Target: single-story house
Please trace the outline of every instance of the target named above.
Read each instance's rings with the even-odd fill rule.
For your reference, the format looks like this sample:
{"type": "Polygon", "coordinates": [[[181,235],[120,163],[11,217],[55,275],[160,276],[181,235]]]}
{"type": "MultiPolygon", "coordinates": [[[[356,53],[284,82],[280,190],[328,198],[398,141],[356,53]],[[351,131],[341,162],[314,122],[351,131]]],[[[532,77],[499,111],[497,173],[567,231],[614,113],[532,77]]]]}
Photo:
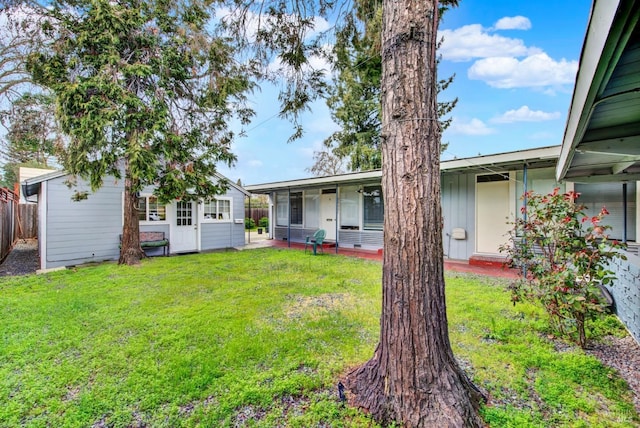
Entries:
{"type": "MultiPolygon", "coordinates": [[[[530,190],[540,193],[549,193],[557,186],[563,191],[574,190],[581,193],[581,201],[595,214],[604,204],[609,211],[608,223],[613,226],[612,237],[629,242],[635,252],[636,231],[640,228],[640,213],[636,209],[640,188],[636,183],[593,183],[585,184],[566,181],[560,184],[554,176],[560,151],[560,145],[470,158],[442,161],[441,168],[444,255],[451,259],[466,260],[471,263],[504,260],[498,248],[508,242],[508,234],[516,217],[521,215],[522,195],[530,190]]],[[[383,220],[384,208],[382,204],[381,170],[371,171],[245,186],[249,192],[267,194],[270,198],[270,235],[275,239],[301,243],[318,228],[326,229],[326,240],[336,242],[336,248],[359,248],[380,251],[383,247],[383,220]]]]}
{"type": "MultiPolygon", "coordinates": [[[[70,177],[64,172],[58,171],[25,180],[22,184],[23,193],[32,201],[37,198],[38,208],[38,238],[41,270],[96,261],[117,260],[119,256],[119,247],[123,224],[123,199],[124,191],[123,180],[117,180],[112,177],[105,178],[103,186],[95,192],[90,192],[86,200],[72,201],[74,190],[66,184],[70,177]]],[[[227,192],[208,201],[198,203],[176,200],[167,205],[160,205],[153,193],[153,187],[148,187],[139,195],[138,206],[141,232],[163,232],[169,241],[170,253],[174,254],[243,246],[245,242],[244,221],[244,199],[250,195],[245,189],[226,180],[229,186],[227,192]]],[[[89,186],[81,182],[77,185],[80,190],[90,190],[89,186]]],[[[225,177],[219,176],[214,179],[221,180],[225,177]]],[[[163,248],[154,250],[161,253],[163,248]]]]}
{"type": "MultiPolygon", "coordinates": [[[[640,178],[640,25],[640,0],[595,0],[593,4],[581,56],[580,63],[556,173],[556,179],[603,186],[621,186],[625,189],[637,189],[640,178]]],[[[616,312],[636,340],[640,343],[640,258],[629,254],[627,259],[617,261],[613,267],[616,272],[617,280],[608,288],[616,303],[616,312]]],[[[635,211],[624,213],[631,219],[640,217],[640,204],[635,203],[635,211]]],[[[623,200],[622,204],[630,202],[623,200]]]]}

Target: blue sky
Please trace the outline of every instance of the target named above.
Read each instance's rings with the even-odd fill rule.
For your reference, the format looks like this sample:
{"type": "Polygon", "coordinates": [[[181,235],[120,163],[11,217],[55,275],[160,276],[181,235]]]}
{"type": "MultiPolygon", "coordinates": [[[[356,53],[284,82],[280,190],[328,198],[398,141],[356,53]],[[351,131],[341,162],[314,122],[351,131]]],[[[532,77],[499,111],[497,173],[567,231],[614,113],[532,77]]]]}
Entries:
{"type": "MultiPolygon", "coordinates": [[[[528,0],[462,0],[459,7],[446,14],[439,28],[445,40],[440,52],[443,56],[438,74],[443,77],[456,73],[455,81],[440,99],[460,98],[453,113],[453,124],[443,135],[443,142],[450,143],[442,159],[458,158],[561,144],[583,40],[587,25],[591,3],[587,0],[571,0],[541,3],[528,0]]],[[[235,182],[239,179],[246,185],[309,177],[308,169],[313,163],[313,152],[321,148],[323,140],[337,129],[323,101],[315,102],[312,111],[301,118],[306,135],[296,142],[286,143],[293,129],[290,123],[277,119],[277,87],[264,87],[252,97],[257,114],[252,124],[247,127],[247,135],[234,143],[233,149],[239,160],[233,168],[221,167],[220,172],[235,182]]]]}

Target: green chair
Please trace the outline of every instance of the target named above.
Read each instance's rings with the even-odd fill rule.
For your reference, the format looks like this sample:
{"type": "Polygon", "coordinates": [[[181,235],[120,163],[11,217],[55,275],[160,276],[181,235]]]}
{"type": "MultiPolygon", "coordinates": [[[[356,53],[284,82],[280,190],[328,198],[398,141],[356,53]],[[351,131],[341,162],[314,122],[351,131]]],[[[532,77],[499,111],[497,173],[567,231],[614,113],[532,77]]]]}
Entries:
{"type": "Polygon", "coordinates": [[[305,247],[305,253],[308,246],[312,246],[313,250],[313,254],[316,255],[318,247],[323,254],[323,249],[322,245],[325,238],[326,234],[325,230],[319,229],[311,236],[306,236],[305,247]]]}

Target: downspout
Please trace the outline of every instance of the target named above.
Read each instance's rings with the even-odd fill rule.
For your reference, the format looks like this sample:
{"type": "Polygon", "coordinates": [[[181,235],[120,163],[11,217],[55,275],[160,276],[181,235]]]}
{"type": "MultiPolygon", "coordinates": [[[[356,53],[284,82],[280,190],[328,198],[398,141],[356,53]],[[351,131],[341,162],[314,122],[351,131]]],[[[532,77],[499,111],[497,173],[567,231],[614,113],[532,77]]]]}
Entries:
{"type": "MultiPolygon", "coordinates": [[[[249,196],[249,201],[248,205],[249,209],[249,218],[252,219],[251,204],[251,196],[249,196]]],[[[249,227],[248,232],[248,243],[251,243],[250,237],[251,233],[251,229],[249,227]]],[[[249,226],[251,222],[249,220],[249,226]]]]}
{"type": "Polygon", "coordinates": [[[622,185],[623,197],[623,243],[627,243],[628,230],[628,226],[627,221],[628,223],[627,214],[627,207],[628,203],[627,196],[627,184],[625,181],[622,185]]]}

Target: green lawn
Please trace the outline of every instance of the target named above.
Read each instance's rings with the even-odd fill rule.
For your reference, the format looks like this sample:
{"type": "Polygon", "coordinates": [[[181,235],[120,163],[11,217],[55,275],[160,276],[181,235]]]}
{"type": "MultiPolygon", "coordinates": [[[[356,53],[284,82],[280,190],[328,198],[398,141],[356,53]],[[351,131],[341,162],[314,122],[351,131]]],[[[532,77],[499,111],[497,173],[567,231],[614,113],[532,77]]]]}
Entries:
{"type": "MultiPolygon", "coordinates": [[[[373,426],[367,417],[338,403],[335,387],[341,374],[372,356],[379,328],[381,264],[329,254],[315,257],[299,251],[262,249],[237,252],[224,252],[145,260],[140,268],[107,264],[26,277],[0,279],[0,426],[172,426],[349,426],[373,426]]],[[[491,396],[490,404],[483,409],[483,416],[492,427],[559,426],[636,426],[640,421],[631,404],[630,392],[616,374],[576,348],[556,353],[543,313],[528,305],[512,306],[500,280],[452,274],[446,278],[451,339],[457,357],[475,382],[491,396]]],[[[622,333],[613,317],[600,324],[599,331],[622,333]]]]}

